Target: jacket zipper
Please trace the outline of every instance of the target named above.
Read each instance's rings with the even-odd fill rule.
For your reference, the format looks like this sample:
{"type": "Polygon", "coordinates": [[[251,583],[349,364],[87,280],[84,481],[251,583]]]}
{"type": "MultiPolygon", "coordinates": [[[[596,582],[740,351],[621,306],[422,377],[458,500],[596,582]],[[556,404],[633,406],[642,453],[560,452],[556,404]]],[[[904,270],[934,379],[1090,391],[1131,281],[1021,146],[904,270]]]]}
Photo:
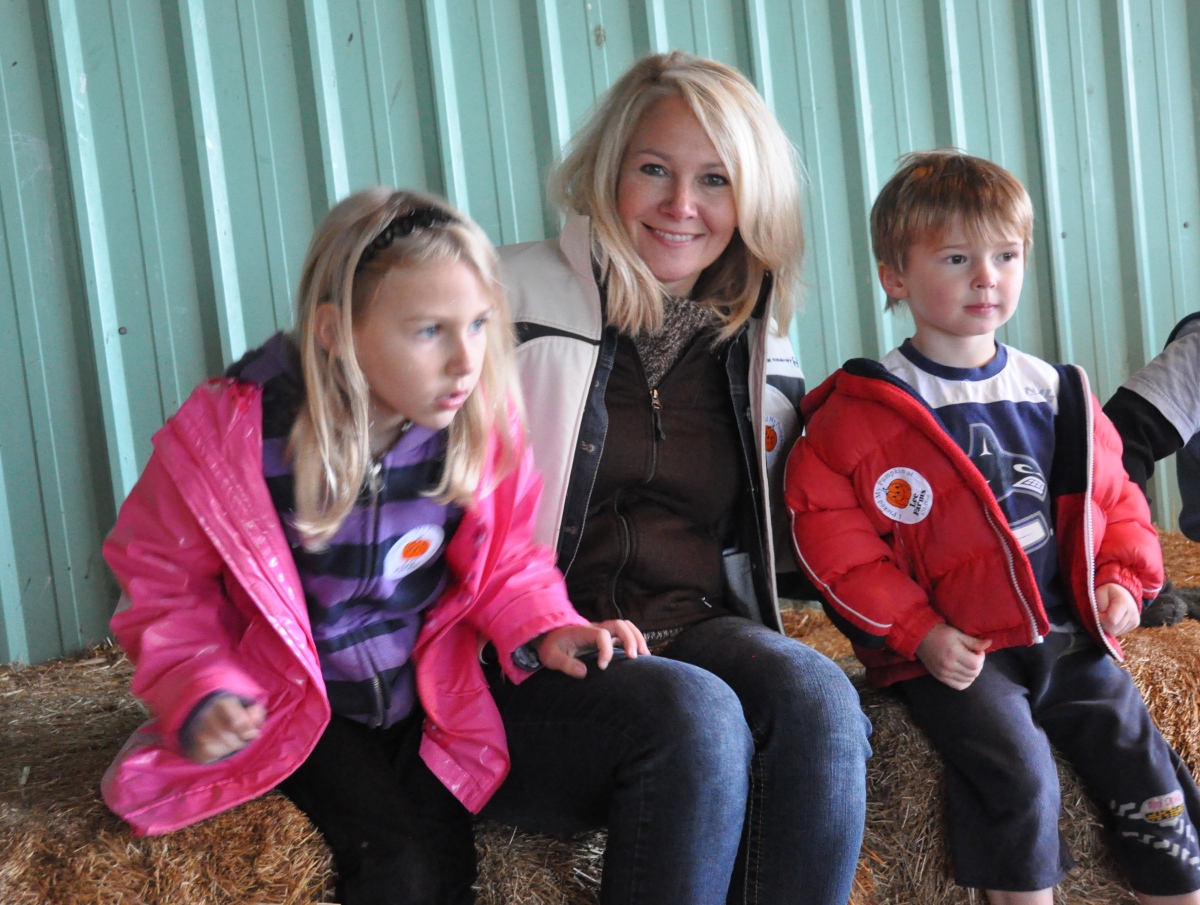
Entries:
{"type": "Polygon", "coordinates": [[[374,710],[370,725],[374,728],[380,727],[383,723],[385,710],[384,705],[384,698],[381,680],[372,663],[372,677],[371,682],[372,686],[374,710]]]}
{"type": "Polygon", "coordinates": [[[1025,611],[1030,630],[1031,644],[1041,643],[1043,639],[1038,633],[1033,610],[1020,588],[1015,572],[1014,560],[1010,549],[1004,536],[997,526],[990,512],[985,505],[984,513],[990,526],[995,534],[1005,555],[1010,581],[1025,611]]]}
{"type": "MultiPolygon", "coordinates": [[[[621,533],[621,555],[610,581],[610,601],[619,618],[625,618],[617,599],[617,592],[620,575],[629,560],[632,551],[631,530],[628,521],[619,510],[620,494],[619,491],[613,503],[613,511],[618,521],[618,526],[621,533]]],[[[652,430],[650,459],[648,471],[643,483],[648,484],[656,474],[659,441],[666,440],[661,418],[662,405],[657,387],[651,387],[649,391],[652,430]]],[[[637,356],[638,366],[645,380],[645,370],[637,356]]]]}
{"type": "Polygon", "coordinates": [[[382,470],[381,463],[377,461],[372,463],[368,476],[368,484],[371,495],[371,507],[372,513],[370,545],[371,549],[371,557],[369,567],[367,571],[368,576],[374,576],[377,563],[380,514],[379,497],[381,490],[380,482],[382,470]]]}
{"type": "Polygon", "coordinates": [[[1090,385],[1085,371],[1081,368],[1075,368],[1081,380],[1083,402],[1085,411],[1086,448],[1085,455],[1086,485],[1083,508],[1085,553],[1087,573],[1087,588],[1090,610],[1096,625],[1097,632],[1109,654],[1120,662],[1124,661],[1110,640],[1101,623],[1095,593],[1096,567],[1095,563],[1094,530],[1092,510],[1094,468],[1094,455],[1093,450],[1095,429],[1091,404],[1090,385]]]}
{"type": "MultiPolygon", "coordinates": [[[[666,436],[663,427],[661,417],[662,406],[660,401],[657,387],[650,389],[650,401],[652,412],[652,418],[655,435],[658,441],[666,440],[666,436]]],[[[655,450],[657,450],[657,443],[653,444],[655,450]]],[[[653,466],[650,474],[653,474],[653,466]]]]}
{"type": "MultiPolygon", "coordinates": [[[[377,565],[379,528],[381,516],[381,508],[379,504],[379,497],[382,489],[381,484],[382,464],[377,461],[372,464],[369,474],[369,484],[371,492],[372,522],[370,542],[371,550],[370,566],[367,575],[374,576],[377,565]]],[[[373,702],[373,711],[370,725],[375,728],[383,725],[386,712],[383,686],[377,667],[368,654],[368,659],[371,669],[371,682],[373,702]]]]}

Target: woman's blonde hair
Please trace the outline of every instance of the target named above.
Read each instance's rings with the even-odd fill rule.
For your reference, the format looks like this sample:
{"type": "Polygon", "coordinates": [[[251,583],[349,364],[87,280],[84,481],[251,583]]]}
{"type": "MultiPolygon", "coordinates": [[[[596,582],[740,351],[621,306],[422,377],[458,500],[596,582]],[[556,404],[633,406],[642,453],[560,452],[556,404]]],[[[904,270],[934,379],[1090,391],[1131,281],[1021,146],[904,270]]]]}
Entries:
{"type": "Polygon", "coordinates": [[[315,231],[305,259],[297,295],[297,321],[293,336],[300,351],[305,397],[288,442],[295,473],[296,526],[308,548],[319,549],[334,535],[357,501],[372,465],[370,445],[370,389],[355,354],[353,326],[373,302],[383,277],[391,268],[459,261],[469,266],[493,301],[480,382],[451,422],[442,480],[431,493],[440,501],[468,505],[478,489],[492,432],[499,434],[503,447],[501,474],[515,464],[516,441],[509,416],[509,405],[519,404],[514,376],[512,331],[494,249],[481,227],[440,199],[413,191],[397,191],[381,186],[359,191],[332,207],[315,231]],[[326,302],[339,308],[328,353],[318,340],[316,310],[326,302]]]}
{"type": "Polygon", "coordinates": [[[663,323],[664,288],[637,253],[615,207],[621,165],[633,131],[646,111],[662,98],[676,96],[685,100],[712,142],[730,176],[739,227],[722,255],[700,275],[692,295],[713,304],[725,323],[721,338],[734,334],[753,313],[764,278],[770,272],[775,283],[775,313],[781,334],[786,332],[799,290],[804,241],[797,157],[791,142],[752,84],[740,72],[714,60],[674,51],[642,58],[611,87],[572,142],[566,156],[551,177],[550,193],[561,207],[592,217],[593,249],[607,285],[607,318],[625,333],[656,332],[663,323]]]}

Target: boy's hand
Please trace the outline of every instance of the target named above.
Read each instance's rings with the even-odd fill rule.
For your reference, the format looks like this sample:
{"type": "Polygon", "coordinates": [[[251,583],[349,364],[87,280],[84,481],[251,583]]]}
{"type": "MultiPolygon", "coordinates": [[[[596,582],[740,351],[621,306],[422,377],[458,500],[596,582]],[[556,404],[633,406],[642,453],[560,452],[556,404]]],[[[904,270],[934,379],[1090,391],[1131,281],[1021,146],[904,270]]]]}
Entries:
{"type": "Polygon", "coordinates": [[[1118,583],[1108,583],[1098,587],[1095,592],[1101,627],[1110,635],[1119,636],[1138,626],[1140,617],[1137,605],[1129,591],[1118,583]]]}
{"type": "Polygon", "coordinates": [[[193,719],[184,753],[188,758],[206,765],[239,751],[259,736],[267,715],[266,708],[256,702],[246,707],[237,696],[230,694],[220,694],[210,700],[193,719]]]}
{"type": "Polygon", "coordinates": [[[945,623],[941,623],[930,630],[917,649],[917,656],[929,672],[938,680],[956,690],[966,690],[983,669],[985,652],[991,645],[992,641],[979,639],[962,632],[945,623]]]}
{"type": "Polygon", "coordinates": [[[641,633],[634,624],[625,620],[610,620],[598,624],[564,626],[546,633],[538,643],[538,656],[543,666],[581,679],[586,677],[588,667],[578,657],[593,650],[597,652],[597,664],[600,669],[606,669],[613,657],[614,639],[623,646],[626,656],[633,659],[640,655],[649,655],[649,651],[641,633]]]}

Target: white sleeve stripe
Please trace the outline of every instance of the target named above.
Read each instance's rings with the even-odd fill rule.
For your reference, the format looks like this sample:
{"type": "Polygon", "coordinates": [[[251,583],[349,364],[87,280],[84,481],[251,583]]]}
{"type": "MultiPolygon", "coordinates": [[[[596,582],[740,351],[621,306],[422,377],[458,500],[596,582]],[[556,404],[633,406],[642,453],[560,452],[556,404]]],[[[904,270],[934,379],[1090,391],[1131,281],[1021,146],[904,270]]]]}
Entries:
{"type": "Polygon", "coordinates": [[[873,627],[880,629],[885,634],[889,632],[893,623],[881,623],[867,617],[850,606],[833,592],[829,585],[819,579],[804,557],[795,538],[795,531],[794,526],[795,518],[794,514],[790,514],[793,529],[791,533],[793,541],[793,547],[796,553],[797,559],[801,564],[806,572],[829,598],[837,604],[839,608],[844,610],[863,622],[873,627]]]}

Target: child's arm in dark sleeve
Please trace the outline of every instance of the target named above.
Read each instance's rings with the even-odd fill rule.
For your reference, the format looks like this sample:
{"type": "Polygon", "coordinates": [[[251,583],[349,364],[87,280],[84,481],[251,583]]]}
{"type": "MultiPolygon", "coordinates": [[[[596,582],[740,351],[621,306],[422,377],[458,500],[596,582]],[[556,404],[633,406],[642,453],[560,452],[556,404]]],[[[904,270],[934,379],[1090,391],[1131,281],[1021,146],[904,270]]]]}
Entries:
{"type": "Polygon", "coordinates": [[[1155,405],[1131,390],[1121,386],[1104,406],[1104,412],[1113,423],[1121,437],[1123,446],[1122,463],[1131,480],[1146,494],[1148,479],[1153,476],[1155,462],[1178,451],[1184,443],[1177,430],[1155,405]]]}
{"type": "Polygon", "coordinates": [[[1096,586],[1115,582],[1126,588],[1137,602],[1156,596],[1164,581],[1161,550],[1145,497],[1137,491],[1118,465],[1121,442],[1112,424],[1099,409],[1099,403],[1093,398],[1090,402],[1095,412],[1095,450],[1093,500],[1104,515],[1104,528],[1096,555],[1096,586]]]}

